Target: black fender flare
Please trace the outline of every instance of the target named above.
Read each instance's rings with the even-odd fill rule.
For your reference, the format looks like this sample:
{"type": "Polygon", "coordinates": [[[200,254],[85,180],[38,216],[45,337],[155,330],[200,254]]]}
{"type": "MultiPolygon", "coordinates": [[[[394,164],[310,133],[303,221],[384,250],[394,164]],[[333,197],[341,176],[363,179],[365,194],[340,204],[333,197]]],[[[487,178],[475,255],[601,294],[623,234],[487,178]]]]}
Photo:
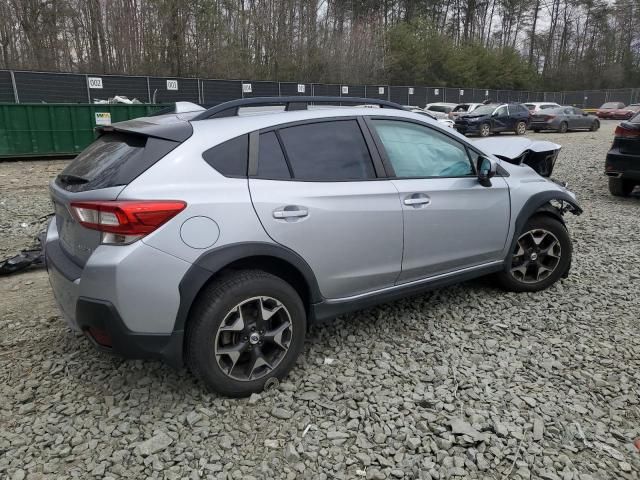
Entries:
{"type": "MultiPolygon", "coordinates": [[[[582,209],[573,197],[568,193],[564,191],[547,191],[534,194],[527,201],[521,209],[516,218],[514,232],[507,254],[505,261],[505,269],[509,271],[511,264],[511,252],[513,252],[517,240],[521,234],[527,221],[536,213],[541,212],[552,216],[565,224],[563,215],[568,211],[575,215],[579,215],[583,213],[582,209]],[[559,201],[562,206],[559,208],[550,204],[551,201],[559,201]]],[[[567,268],[565,275],[569,272],[567,268]]]]}
{"type": "Polygon", "coordinates": [[[214,248],[203,253],[186,272],[179,285],[180,302],[174,326],[174,333],[183,332],[185,327],[189,312],[196,297],[202,288],[214,275],[233,263],[251,257],[271,257],[285,262],[298,271],[307,284],[310,303],[316,303],[323,300],[317,281],[312,269],[302,257],[292,250],[281,245],[262,242],[243,242],[214,248]]]}

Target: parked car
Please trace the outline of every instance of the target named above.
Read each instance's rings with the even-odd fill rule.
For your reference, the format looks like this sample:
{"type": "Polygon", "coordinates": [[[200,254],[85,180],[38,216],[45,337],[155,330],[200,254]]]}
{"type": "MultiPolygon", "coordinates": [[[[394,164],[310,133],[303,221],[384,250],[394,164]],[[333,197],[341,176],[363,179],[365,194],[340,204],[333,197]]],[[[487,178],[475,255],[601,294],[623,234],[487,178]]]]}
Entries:
{"type": "Polygon", "coordinates": [[[560,107],[559,103],[551,102],[528,102],[524,104],[529,110],[531,114],[532,114],[548,109],[560,107]]]}
{"type": "Polygon", "coordinates": [[[596,114],[599,118],[606,119],[614,119],[614,113],[625,108],[625,104],[621,102],[608,102],[603,104],[600,108],[596,110],[596,114]]]}
{"type": "Polygon", "coordinates": [[[640,110],[640,104],[631,104],[627,106],[620,109],[615,110],[611,111],[609,118],[619,120],[626,120],[630,119],[636,115],[640,110]]]}
{"type": "Polygon", "coordinates": [[[543,130],[553,130],[561,133],[565,133],[570,130],[579,130],[583,129],[592,131],[596,131],[600,128],[600,123],[597,117],[589,114],[578,108],[569,106],[546,109],[532,115],[529,128],[535,132],[543,130]]]}
{"type": "Polygon", "coordinates": [[[454,120],[460,115],[465,113],[469,113],[473,111],[480,106],[484,104],[481,103],[463,103],[457,105],[450,111],[448,115],[450,119],[454,120]]]}
{"type": "Polygon", "coordinates": [[[453,103],[439,102],[434,103],[430,103],[426,105],[424,110],[432,114],[438,118],[448,118],[448,114],[455,108],[457,104],[453,103]]]}
{"type": "Polygon", "coordinates": [[[497,133],[510,131],[520,135],[525,135],[529,119],[529,111],[524,105],[517,103],[502,104],[489,104],[480,106],[470,113],[459,116],[455,121],[454,127],[461,133],[466,134],[477,134],[483,137],[489,136],[492,133],[497,133]]]}
{"type": "MultiPolygon", "coordinates": [[[[99,138],[69,164],[49,186],[56,213],[48,228],[45,245],[46,264],[54,294],[70,326],[86,335],[100,350],[134,358],[158,358],[178,367],[185,363],[209,388],[230,396],[245,396],[286,375],[294,365],[311,324],[348,312],[493,272],[508,291],[541,291],[569,273],[573,245],[562,217],[565,212],[582,213],[573,194],[560,184],[541,180],[536,170],[511,164],[425,116],[406,111],[401,105],[373,99],[349,99],[355,103],[378,103],[386,108],[301,109],[312,103],[346,101],[341,97],[302,97],[245,98],[190,113],[162,115],[116,123],[99,129],[99,138]],[[257,113],[258,105],[286,104],[285,111],[257,113]],[[249,116],[242,113],[246,107],[255,107],[249,116]]],[[[508,151],[512,139],[505,138],[498,149],[508,151]]]]}
{"type": "Polygon", "coordinates": [[[426,111],[417,107],[408,107],[408,110],[412,112],[417,114],[426,116],[450,128],[454,128],[454,122],[447,118],[438,118],[432,113],[426,111]]]}
{"type": "Polygon", "coordinates": [[[605,168],[605,173],[608,177],[610,194],[617,196],[627,196],[631,194],[634,188],[640,184],[640,113],[637,113],[631,120],[622,122],[616,129],[613,143],[606,157],[605,168]]]}

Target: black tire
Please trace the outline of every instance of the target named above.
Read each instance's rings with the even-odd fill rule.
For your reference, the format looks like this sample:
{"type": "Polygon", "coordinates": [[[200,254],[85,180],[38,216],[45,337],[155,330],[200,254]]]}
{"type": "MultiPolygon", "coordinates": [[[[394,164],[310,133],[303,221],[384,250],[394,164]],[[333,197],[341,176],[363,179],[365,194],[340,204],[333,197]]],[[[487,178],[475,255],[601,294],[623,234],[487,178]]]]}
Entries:
{"type": "MultiPolygon", "coordinates": [[[[243,270],[230,273],[209,285],[200,293],[189,316],[186,331],[186,362],[193,373],[212,391],[232,397],[243,397],[263,390],[267,382],[274,378],[279,380],[285,377],[293,367],[303,347],[306,333],[306,315],[303,303],[296,291],[286,282],[280,278],[260,270],[243,270]],[[263,376],[251,379],[256,355],[261,355],[267,347],[277,351],[276,345],[260,339],[259,345],[253,343],[253,334],[248,342],[246,334],[253,332],[249,326],[251,322],[250,314],[241,323],[244,330],[222,333],[223,322],[239,304],[245,301],[251,302],[264,297],[269,297],[281,303],[290,320],[291,328],[287,339],[288,349],[281,352],[272,370],[261,365],[263,376]],[[232,357],[224,358],[226,354],[216,355],[220,335],[237,335],[237,343],[245,346],[233,365],[243,366],[242,360],[248,361],[246,369],[225,371],[220,364],[224,360],[233,361],[232,357]],[[240,371],[243,375],[248,370],[252,370],[247,379],[232,378],[229,373],[240,371]]],[[[224,327],[229,330],[229,323],[224,327]]],[[[257,314],[256,321],[260,321],[257,314]]]]}
{"type": "Polygon", "coordinates": [[[596,132],[595,131],[599,130],[600,126],[600,122],[598,120],[594,120],[590,128],[590,131],[596,132]]]}
{"type": "Polygon", "coordinates": [[[533,130],[535,133],[539,133],[540,131],[540,129],[535,129],[533,130]]]}
{"type": "Polygon", "coordinates": [[[523,121],[518,121],[515,128],[515,134],[518,135],[525,135],[526,133],[527,123],[523,121]]]}
{"type": "Polygon", "coordinates": [[[490,124],[486,123],[484,123],[480,126],[479,135],[482,137],[488,137],[491,133],[491,131],[490,124]]]}
{"type": "Polygon", "coordinates": [[[506,269],[498,274],[498,279],[504,289],[515,292],[533,292],[546,289],[562,277],[568,270],[571,264],[572,250],[572,243],[568,231],[561,221],[546,215],[535,215],[528,220],[519,236],[511,255],[506,264],[506,269]],[[535,258],[529,257],[529,263],[522,263],[516,264],[516,254],[520,249],[520,240],[525,245],[528,232],[544,232],[551,235],[551,241],[555,240],[559,245],[559,249],[554,248],[553,254],[543,259],[541,251],[553,243],[543,240],[535,258]],[[527,279],[527,275],[535,275],[536,266],[532,260],[539,259],[543,262],[553,259],[553,264],[545,262],[545,268],[553,268],[547,275],[538,281],[527,279]],[[520,278],[520,272],[512,272],[519,266],[525,269],[524,278],[520,278]]]}
{"type": "Polygon", "coordinates": [[[568,129],[568,125],[567,122],[562,122],[560,125],[558,132],[559,133],[563,133],[561,134],[567,133],[568,129]]]}
{"type": "Polygon", "coordinates": [[[635,186],[633,182],[619,178],[613,177],[609,177],[608,181],[609,189],[610,193],[615,196],[625,197],[631,194],[635,186]]]}

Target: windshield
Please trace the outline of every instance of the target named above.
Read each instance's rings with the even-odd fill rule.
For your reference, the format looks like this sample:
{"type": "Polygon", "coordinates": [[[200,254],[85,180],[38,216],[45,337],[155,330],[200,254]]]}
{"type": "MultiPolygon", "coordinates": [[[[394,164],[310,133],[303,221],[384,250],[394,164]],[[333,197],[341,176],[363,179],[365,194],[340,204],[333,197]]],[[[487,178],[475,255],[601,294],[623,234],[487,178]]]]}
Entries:
{"type": "Polygon", "coordinates": [[[473,110],[473,114],[482,115],[488,115],[492,114],[497,107],[499,105],[493,104],[489,104],[491,105],[483,105],[473,110]]]}
{"type": "Polygon", "coordinates": [[[433,111],[445,113],[449,113],[452,109],[453,108],[449,106],[439,105],[432,105],[427,108],[427,109],[433,111]]]}

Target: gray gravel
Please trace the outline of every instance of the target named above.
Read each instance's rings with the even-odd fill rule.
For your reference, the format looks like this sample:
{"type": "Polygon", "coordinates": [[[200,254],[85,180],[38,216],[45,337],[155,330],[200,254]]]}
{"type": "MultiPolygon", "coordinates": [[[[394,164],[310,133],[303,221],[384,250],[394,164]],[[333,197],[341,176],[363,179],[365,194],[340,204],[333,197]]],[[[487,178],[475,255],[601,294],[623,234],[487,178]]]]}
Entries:
{"type": "MultiPolygon", "coordinates": [[[[497,289],[488,281],[476,281],[346,316],[311,332],[304,354],[287,381],[270,391],[242,400],[230,400],[207,393],[187,371],[177,372],[156,362],[120,361],[94,351],[86,340],[71,333],[59,316],[42,270],[0,279],[0,478],[223,478],[228,479],[281,478],[446,479],[450,478],[579,480],[640,478],[640,454],[632,444],[640,435],[640,280],[640,198],[619,199],[610,196],[601,170],[615,123],[605,122],[598,133],[528,134],[564,144],[555,176],[567,180],[578,195],[586,213],[568,221],[575,244],[575,261],[571,276],[542,294],[508,294],[497,289]]],[[[44,181],[65,162],[0,163],[0,252],[17,251],[30,236],[8,209],[38,215],[49,212],[44,181]]]]}

